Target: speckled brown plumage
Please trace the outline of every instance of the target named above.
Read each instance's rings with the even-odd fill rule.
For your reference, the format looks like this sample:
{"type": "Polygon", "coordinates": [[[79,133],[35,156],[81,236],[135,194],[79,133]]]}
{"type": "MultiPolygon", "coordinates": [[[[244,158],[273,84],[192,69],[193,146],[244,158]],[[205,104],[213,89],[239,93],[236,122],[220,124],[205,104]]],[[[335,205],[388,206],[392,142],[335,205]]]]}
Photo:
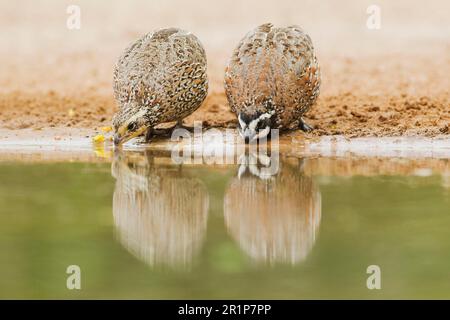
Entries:
{"type": "Polygon", "coordinates": [[[225,80],[225,90],[231,108],[237,115],[242,114],[250,118],[254,118],[255,114],[272,113],[270,128],[286,129],[295,124],[302,125],[301,116],[311,108],[319,94],[320,80],[319,66],[310,37],[298,26],[291,26],[283,28],[278,28],[269,23],[260,26],[248,33],[239,43],[232,56],[226,69],[225,80]]]}
{"type": "Polygon", "coordinates": [[[119,59],[114,69],[114,93],[119,109],[113,120],[114,126],[119,135],[127,131],[124,125],[129,125],[131,130],[136,127],[135,131],[143,127],[151,128],[161,123],[173,121],[179,121],[190,114],[198,108],[206,97],[208,89],[206,54],[203,47],[197,37],[186,31],[174,28],[169,28],[146,34],[128,47],[119,59]],[[129,124],[134,121],[136,125],[129,124]]]}

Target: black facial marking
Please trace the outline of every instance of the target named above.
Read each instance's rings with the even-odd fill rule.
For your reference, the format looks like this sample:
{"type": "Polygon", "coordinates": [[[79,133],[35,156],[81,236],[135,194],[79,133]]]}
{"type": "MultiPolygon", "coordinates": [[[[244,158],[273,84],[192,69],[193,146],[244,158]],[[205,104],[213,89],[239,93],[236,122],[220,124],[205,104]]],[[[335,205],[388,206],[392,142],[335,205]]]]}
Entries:
{"type": "Polygon", "coordinates": [[[267,126],[271,127],[272,121],[272,119],[270,118],[264,118],[266,119],[259,120],[257,127],[259,129],[263,129],[267,127],[267,126]]]}
{"type": "Polygon", "coordinates": [[[247,124],[251,121],[252,117],[249,115],[245,113],[240,113],[240,117],[243,122],[247,124]]]}
{"type": "Polygon", "coordinates": [[[137,124],[136,122],[132,122],[128,124],[127,129],[129,131],[135,131],[137,128],[137,124]]]}
{"type": "Polygon", "coordinates": [[[240,113],[240,117],[242,121],[248,125],[249,124],[254,120],[258,119],[257,128],[255,129],[263,129],[267,127],[267,126],[271,127],[272,125],[272,117],[267,117],[263,119],[259,119],[261,117],[260,116],[264,113],[262,112],[258,111],[250,114],[246,113],[240,113]]]}

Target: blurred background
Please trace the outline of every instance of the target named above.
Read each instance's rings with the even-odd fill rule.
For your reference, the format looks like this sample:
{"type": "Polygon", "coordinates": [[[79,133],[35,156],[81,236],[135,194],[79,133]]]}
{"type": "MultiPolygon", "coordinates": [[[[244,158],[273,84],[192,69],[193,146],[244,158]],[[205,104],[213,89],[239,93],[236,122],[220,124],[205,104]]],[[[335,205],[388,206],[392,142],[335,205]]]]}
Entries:
{"type": "MultiPolygon", "coordinates": [[[[334,63],[343,64],[343,58],[362,60],[373,57],[380,57],[402,61],[406,57],[426,57],[433,67],[437,62],[449,64],[450,37],[449,2],[444,0],[417,1],[402,0],[392,1],[387,0],[301,1],[279,0],[275,1],[259,0],[240,1],[168,0],[97,1],[81,0],[77,1],[27,0],[11,1],[1,0],[0,5],[0,56],[2,63],[0,78],[0,90],[41,90],[50,88],[67,92],[75,92],[93,87],[110,93],[112,67],[117,57],[128,44],[142,35],[155,29],[174,26],[190,30],[200,38],[207,51],[211,76],[213,80],[213,90],[221,90],[222,73],[228,57],[233,49],[246,32],[258,25],[267,22],[282,26],[297,24],[304,28],[312,37],[319,59],[326,68],[334,71],[334,63]],[[79,6],[81,14],[80,29],[68,30],[66,23],[70,14],[66,12],[70,4],[79,6]],[[366,10],[374,4],[380,8],[380,29],[368,29],[367,24],[370,14],[366,10]]],[[[331,81],[323,86],[326,93],[333,89],[331,81]]],[[[365,71],[363,62],[360,70],[365,71]]]]}

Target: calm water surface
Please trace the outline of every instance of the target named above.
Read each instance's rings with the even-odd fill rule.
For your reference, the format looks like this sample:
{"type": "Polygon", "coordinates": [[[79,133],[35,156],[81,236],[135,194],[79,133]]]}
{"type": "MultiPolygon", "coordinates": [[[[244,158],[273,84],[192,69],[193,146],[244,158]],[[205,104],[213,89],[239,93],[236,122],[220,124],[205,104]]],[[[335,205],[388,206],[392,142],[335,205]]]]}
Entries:
{"type": "Polygon", "coordinates": [[[234,165],[175,165],[167,158],[147,152],[129,152],[116,155],[112,163],[0,163],[0,298],[269,298],[303,299],[308,298],[450,298],[450,184],[448,160],[362,159],[281,159],[278,174],[264,175],[260,165],[241,167],[234,165]],[[368,290],[366,285],[368,265],[379,265],[382,273],[381,290],[368,290]],[[68,290],[66,269],[70,264],[81,267],[82,290],[68,290]]]}

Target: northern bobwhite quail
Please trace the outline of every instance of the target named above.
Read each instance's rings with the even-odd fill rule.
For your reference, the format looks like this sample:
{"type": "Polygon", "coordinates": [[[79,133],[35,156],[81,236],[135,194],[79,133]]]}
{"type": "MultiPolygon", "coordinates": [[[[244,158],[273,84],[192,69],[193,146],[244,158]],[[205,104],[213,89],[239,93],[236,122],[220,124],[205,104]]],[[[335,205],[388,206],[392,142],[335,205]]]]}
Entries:
{"type": "Polygon", "coordinates": [[[114,143],[119,144],[145,133],[147,142],[155,125],[162,123],[176,121],[180,122],[199,107],[205,98],[208,90],[207,69],[207,62],[204,48],[196,36],[189,32],[175,28],[169,28],[156,31],[145,35],[130,45],[120,57],[115,67],[114,74],[114,95],[120,111],[113,117],[113,125],[115,130],[114,143]]]}
{"type": "Polygon", "coordinates": [[[320,80],[320,72],[318,64],[310,37],[298,26],[278,28],[268,23],[262,25],[251,31],[241,40],[233,53],[226,70],[224,83],[227,97],[232,110],[238,117],[240,135],[248,142],[267,136],[271,129],[290,129],[295,123],[301,130],[308,131],[313,129],[302,120],[302,115],[309,110],[316,100],[319,94],[320,80]]]}

